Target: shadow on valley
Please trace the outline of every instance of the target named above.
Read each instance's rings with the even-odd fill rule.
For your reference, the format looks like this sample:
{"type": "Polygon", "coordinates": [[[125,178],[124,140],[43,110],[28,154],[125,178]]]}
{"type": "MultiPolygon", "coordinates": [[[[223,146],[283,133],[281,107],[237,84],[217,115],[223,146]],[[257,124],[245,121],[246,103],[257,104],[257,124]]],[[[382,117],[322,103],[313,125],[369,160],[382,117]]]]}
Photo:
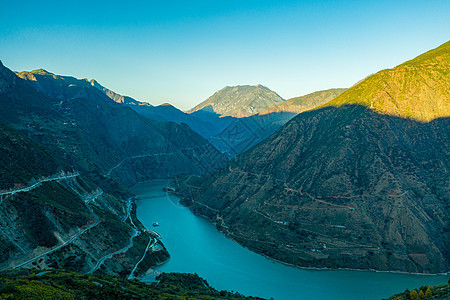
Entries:
{"type": "Polygon", "coordinates": [[[177,192],[184,197],[184,201],[195,213],[207,216],[227,235],[250,249],[284,262],[306,267],[369,269],[427,273],[447,272],[449,267],[449,189],[449,118],[439,118],[426,123],[378,113],[362,105],[345,105],[338,108],[328,107],[302,113],[255,147],[236,157],[212,175],[198,179],[192,178],[180,185],[177,192]]]}

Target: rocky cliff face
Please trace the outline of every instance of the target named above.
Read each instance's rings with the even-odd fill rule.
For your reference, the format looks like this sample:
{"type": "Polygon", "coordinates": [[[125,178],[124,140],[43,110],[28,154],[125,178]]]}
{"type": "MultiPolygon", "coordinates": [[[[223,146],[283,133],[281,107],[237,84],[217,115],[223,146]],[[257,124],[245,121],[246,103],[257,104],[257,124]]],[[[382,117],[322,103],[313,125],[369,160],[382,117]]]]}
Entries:
{"type": "Polygon", "coordinates": [[[448,63],[450,44],[446,44],[392,70],[385,70],[368,78],[330,102],[330,107],[324,107],[300,114],[262,143],[232,160],[228,165],[200,183],[190,182],[179,190],[185,195],[185,202],[198,213],[210,216],[226,234],[253,250],[283,261],[302,266],[369,269],[432,273],[449,271],[449,215],[450,184],[448,171],[450,158],[448,105],[449,93],[448,63]],[[425,123],[417,121],[424,118],[431,121],[425,123]],[[412,94],[404,91],[418,91],[412,94]]]}
{"type": "Polygon", "coordinates": [[[205,110],[212,111],[222,116],[245,117],[259,113],[268,109],[284,101],[280,96],[266,87],[261,85],[252,86],[246,85],[241,86],[226,87],[216,93],[189,111],[188,113],[192,113],[201,110],[205,110]]]}

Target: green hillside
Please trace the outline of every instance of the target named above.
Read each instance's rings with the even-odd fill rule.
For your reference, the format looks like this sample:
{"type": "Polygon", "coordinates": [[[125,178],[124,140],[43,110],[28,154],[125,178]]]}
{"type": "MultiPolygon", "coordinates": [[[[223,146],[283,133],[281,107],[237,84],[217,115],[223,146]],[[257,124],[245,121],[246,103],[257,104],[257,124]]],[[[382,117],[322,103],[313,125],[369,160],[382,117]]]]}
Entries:
{"type": "Polygon", "coordinates": [[[388,298],[387,300],[404,300],[425,299],[444,300],[448,300],[450,296],[450,284],[444,284],[446,285],[430,286],[421,286],[420,288],[416,288],[411,291],[407,289],[402,293],[396,294],[388,298]]]}
{"type": "Polygon", "coordinates": [[[380,72],[364,80],[322,107],[301,113],[261,143],[234,158],[227,166],[207,177],[180,187],[179,193],[185,195],[184,202],[199,214],[207,216],[227,235],[250,249],[281,261],[308,267],[345,268],[430,273],[448,272],[450,263],[450,208],[448,204],[450,197],[450,148],[448,103],[450,87],[448,58],[450,49],[446,44],[396,68],[380,72]],[[396,111],[382,111],[394,106],[396,111]],[[412,113],[410,117],[401,114],[412,113]]]}
{"type": "Polygon", "coordinates": [[[42,146],[34,142],[24,135],[5,124],[0,121],[0,190],[11,188],[16,184],[25,184],[33,178],[36,179],[41,176],[48,176],[57,173],[59,168],[63,169],[64,163],[55,159],[54,155],[42,146]]]}
{"type": "MultiPolygon", "coordinates": [[[[18,267],[57,268],[83,272],[96,271],[122,275],[129,275],[133,267],[142,256],[151,237],[135,217],[130,214],[128,199],[131,195],[124,184],[130,186],[147,178],[165,178],[177,173],[188,174],[206,171],[223,161],[222,155],[204,139],[184,124],[151,120],[139,115],[130,108],[115,102],[102,92],[85,80],[80,80],[73,77],[56,75],[43,70],[19,73],[20,77],[0,63],[0,182],[1,199],[0,211],[0,270],[18,267]],[[124,248],[120,261],[102,258],[124,248]],[[135,232],[141,233],[132,241],[135,232]]],[[[137,277],[152,266],[168,259],[168,253],[160,241],[157,251],[149,251],[135,273],[137,277]]]]}
{"type": "Polygon", "coordinates": [[[450,41],[392,69],[383,70],[367,78],[331,101],[319,107],[333,106],[338,107],[348,104],[359,104],[370,108],[379,113],[413,119],[418,121],[427,122],[440,117],[446,117],[450,115],[450,41]]]}
{"type": "Polygon", "coordinates": [[[16,73],[19,77],[9,91],[0,97],[3,109],[0,113],[0,118],[15,128],[21,128],[29,136],[38,135],[39,142],[48,147],[61,149],[64,154],[79,171],[88,171],[96,178],[110,176],[126,185],[132,185],[141,180],[161,177],[165,178],[170,174],[202,173],[225,161],[219,152],[204,139],[185,125],[161,120],[152,120],[140,115],[128,106],[113,101],[105,92],[94,86],[89,81],[68,76],[59,76],[40,69],[35,71],[16,73]],[[33,126],[24,126],[25,121],[33,126]],[[161,157],[156,154],[165,153],[161,157]]]}
{"type": "Polygon", "coordinates": [[[246,297],[239,294],[225,291],[218,291],[211,287],[206,281],[195,274],[165,273],[158,276],[156,283],[147,284],[137,280],[131,280],[105,275],[88,275],[65,271],[53,270],[45,271],[37,274],[33,271],[24,270],[19,272],[0,273],[0,299],[124,299],[221,299],[260,299],[262,298],[246,297]]]}

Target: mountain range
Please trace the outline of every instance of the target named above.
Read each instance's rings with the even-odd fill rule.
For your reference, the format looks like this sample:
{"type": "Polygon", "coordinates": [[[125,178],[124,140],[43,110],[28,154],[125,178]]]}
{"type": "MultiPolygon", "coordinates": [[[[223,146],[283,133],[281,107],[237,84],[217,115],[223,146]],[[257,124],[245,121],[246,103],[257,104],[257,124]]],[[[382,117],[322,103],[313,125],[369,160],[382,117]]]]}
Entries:
{"type": "MultiPolygon", "coordinates": [[[[61,118],[60,124],[54,127],[54,131],[68,131],[72,134],[65,134],[61,132],[53,132],[54,136],[62,137],[66,135],[67,139],[61,139],[56,147],[61,148],[73,147],[77,150],[72,151],[73,161],[81,162],[86,161],[79,167],[95,172],[100,171],[121,181],[128,185],[133,184],[140,180],[180,173],[191,173],[198,174],[204,171],[209,171],[211,164],[204,155],[214,157],[215,163],[224,162],[222,155],[204,139],[184,124],[154,120],[142,116],[129,107],[113,101],[102,91],[98,87],[93,87],[89,81],[68,76],[59,76],[40,70],[16,74],[42,95],[49,96],[45,100],[45,105],[50,106],[45,111],[46,115],[41,118],[48,118],[56,112],[58,114],[53,119],[61,118]],[[74,135],[73,131],[79,133],[80,137],[73,141],[76,145],[65,145],[74,135]]],[[[3,110],[5,120],[30,107],[23,100],[20,107],[16,107],[14,111],[3,110]]],[[[31,136],[35,131],[36,125],[26,127],[31,136]]],[[[54,139],[42,143],[55,144],[54,139]]],[[[17,127],[25,121],[18,120],[17,127]]],[[[27,98],[34,98],[33,94],[27,98]]]]}
{"type": "Polygon", "coordinates": [[[447,272],[449,268],[450,248],[449,202],[450,196],[449,165],[450,41],[395,68],[381,71],[365,79],[327,103],[298,115],[264,141],[236,157],[212,175],[196,180],[191,178],[177,189],[194,212],[207,216],[228,236],[252,250],[287,263],[308,267],[369,269],[427,273],[447,272]]]}
{"type": "Polygon", "coordinates": [[[312,109],[333,99],[347,89],[330,89],[323,91],[319,91],[299,97],[289,99],[263,112],[242,118],[236,118],[218,134],[209,139],[215,147],[231,156],[235,156],[244,152],[273,134],[277,130],[298,114],[305,111],[312,109]]]}
{"type": "Polygon", "coordinates": [[[89,80],[91,84],[116,102],[127,105],[141,115],[159,121],[168,121],[187,124],[192,129],[206,139],[220,151],[231,157],[243,152],[269,136],[284,124],[299,113],[329,101],[344,91],[346,89],[333,89],[321,91],[284,101],[274,92],[262,85],[225,87],[191,110],[186,113],[169,104],[153,106],[145,102],[141,102],[129,97],[118,94],[101,85],[95,80],[89,80]],[[249,109],[248,117],[238,117],[241,109],[249,109]],[[253,107],[255,103],[265,103],[257,108],[253,107]],[[235,111],[226,111],[227,107],[234,107],[235,111]],[[268,110],[260,111],[270,106],[268,110]]]}
{"type": "Polygon", "coordinates": [[[135,263],[141,258],[142,265],[136,269],[137,275],[168,259],[169,254],[157,235],[147,232],[136,216],[130,187],[139,182],[156,178],[176,178],[179,185],[176,191],[194,212],[208,217],[229,237],[252,250],[284,262],[304,267],[369,269],[426,273],[448,272],[450,255],[449,188],[450,41],[393,69],[383,70],[364,79],[349,89],[330,89],[286,100],[263,85],[225,87],[186,113],[169,104],[155,106],[121,95],[93,80],[57,75],[42,69],[29,72],[13,72],[0,64],[0,269],[28,266],[40,268],[59,268],[88,273],[98,272],[132,276],[135,263]],[[141,257],[150,242],[157,246],[141,257]],[[115,253],[121,254],[121,260],[111,260],[115,253]]]}
{"type": "Polygon", "coordinates": [[[151,266],[168,259],[169,255],[157,236],[147,233],[134,214],[129,187],[139,181],[185,174],[200,174],[210,171],[225,162],[225,157],[204,139],[184,124],[154,120],[143,117],[122,103],[117,103],[88,81],[68,76],[55,75],[42,69],[30,72],[14,73],[0,63],[0,131],[1,135],[0,188],[0,229],[0,269],[28,266],[43,268],[61,268],[84,272],[102,272],[128,276],[138,260],[142,258],[142,262],[136,273],[144,271],[151,266]],[[159,246],[142,256],[150,240],[159,246]],[[107,259],[116,251],[122,255],[121,261],[107,259]]]}

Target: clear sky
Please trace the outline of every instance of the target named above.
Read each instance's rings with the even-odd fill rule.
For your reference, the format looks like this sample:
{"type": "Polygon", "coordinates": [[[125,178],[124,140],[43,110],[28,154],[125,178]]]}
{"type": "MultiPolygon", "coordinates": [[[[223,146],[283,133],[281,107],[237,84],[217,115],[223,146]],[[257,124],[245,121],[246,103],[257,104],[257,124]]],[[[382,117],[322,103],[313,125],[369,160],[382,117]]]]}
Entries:
{"type": "Polygon", "coordinates": [[[8,67],[16,71],[43,68],[53,73],[97,80],[103,85],[115,91],[152,104],[171,103],[184,110],[192,107],[227,85],[264,84],[285,99],[332,87],[348,87],[368,75],[381,69],[393,67],[443,43],[450,39],[450,0],[391,0],[341,1],[337,0],[307,1],[247,1],[243,0],[177,1],[166,0],[152,1],[2,1],[0,13],[0,60],[8,67]]]}

